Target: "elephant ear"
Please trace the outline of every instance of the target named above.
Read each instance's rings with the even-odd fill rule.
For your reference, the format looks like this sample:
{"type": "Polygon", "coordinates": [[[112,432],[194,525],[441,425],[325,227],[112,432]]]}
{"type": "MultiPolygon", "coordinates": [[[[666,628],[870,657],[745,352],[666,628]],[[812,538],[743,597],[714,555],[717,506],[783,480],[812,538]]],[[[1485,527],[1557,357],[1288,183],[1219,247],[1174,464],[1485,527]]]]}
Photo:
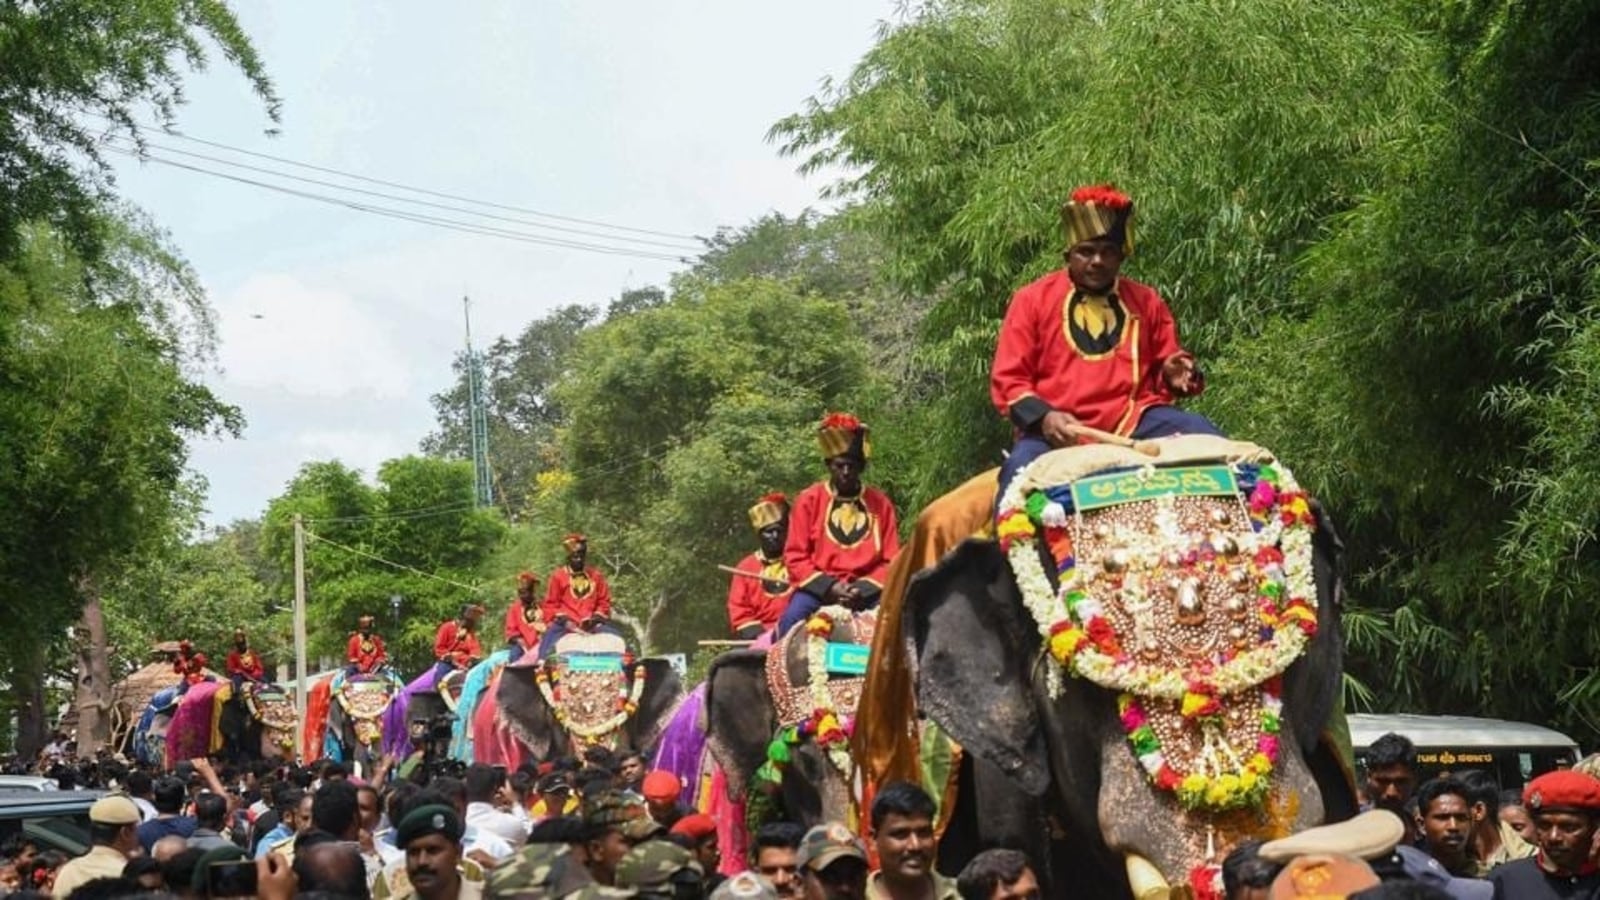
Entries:
{"type": "Polygon", "coordinates": [[[675,668],[664,658],[648,657],[641,660],[646,681],[629,729],[634,748],[653,753],[653,749],[667,723],[669,715],[674,711],[684,695],[683,683],[675,668]]]}
{"type": "Polygon", "coordinates": [[[1050,786],[1046,747],[1028,671],[1041,640],[1026,612],[1007,560],[993,541],[968,538],[933,567],[912,578],[905,597],[908,635],[918,659],[917,691],[919,708],[937,723],[968,752],[992,764],[1030,795],[1041,796],[1050,786]]]}
{"type": "Polygon", "coordinates": [[[1343,647],[1340,620],[1342,605],[1342,580],[1344,545],[1326,508],[1314,502],[1313,510],[1318,526],[1313,538],[1313,575],[1318,597],[1317,614],[1319,627],[1306,652],[1285,674],[1284,689],[1285,718],[1301,748],[1309,752],[1318,745],[1338,700],[1342,684],[1343,647]]]}
{"type": "Polygon", "coordinates": [[[554,718],[537,686],[534,667],[508,666],[503,670],[495,696],[498,712],[505,724],[516,739],[525,745],[534,760],[549,758],[555,726],[554,718]]]}
{"type": "Polygon", "coordinates": [[[742,797],[749,779],[766,760],[766,750],[777,728],[776,712],[770,697],[765,671],[767,650],[740,650],[722,654],[713,661],[707,677],[705,699],[707,745],[726,775],[730,797],[742,797]]]}

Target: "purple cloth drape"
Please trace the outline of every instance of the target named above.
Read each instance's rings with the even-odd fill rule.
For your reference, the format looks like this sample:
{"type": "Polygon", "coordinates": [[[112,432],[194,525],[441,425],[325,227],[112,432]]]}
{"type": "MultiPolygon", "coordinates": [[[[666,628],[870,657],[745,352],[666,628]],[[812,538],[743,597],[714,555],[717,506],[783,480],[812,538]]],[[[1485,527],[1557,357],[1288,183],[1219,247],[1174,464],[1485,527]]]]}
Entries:
{"type": "Polygon", "coordinates": [[[167,765],[174,765],[179,761],[209,756],[211,729],[215,694],[221,686],[219,682],[208,681],[190,685],[184,694],[170,723],[167,733],[167,765]]]}
{"type": "Polygon", "coordinates": [[[700,714],[704,704],[706,685],[703,681],[686,696],[663,731],[652,768],[667,771],[676,776],[685,788],[679,800],[697,809],[703,753],[706,745],[706,735],[699,725],[700,714]]]}
{"type": "Polygon", "coordinates": [[[430,666],[395,696],[385,711],[382,724],[383,732],[382,746],[385,753],[395,754],[397,758],[403,759],[412,752],[407,715],[412,698],[419,693],[434,691],[435,668],[430,666]]]}

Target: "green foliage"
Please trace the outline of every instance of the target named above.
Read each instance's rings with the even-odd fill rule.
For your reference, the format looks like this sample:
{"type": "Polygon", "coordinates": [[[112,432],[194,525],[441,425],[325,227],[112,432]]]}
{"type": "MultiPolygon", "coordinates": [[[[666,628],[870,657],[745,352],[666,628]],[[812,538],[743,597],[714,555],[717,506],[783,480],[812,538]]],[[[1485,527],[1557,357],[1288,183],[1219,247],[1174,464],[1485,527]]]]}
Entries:
{"type": "Polygon", "coordinates": [[[548,489],[535,505],[532,519],[554,524],[542,563],[557,565],[556,536],[573,527],[591,534],[591,557],[611,575],[617,603],[650,649],[684,649],[692,639],[725,635],[727,576],[714,569],[717,563],[732,564],[754,548],[744,511],[763,493],[776,489],[793,492],[821,475],[811,435],[824,409],[849,407],[869,394],[868,352],[842,303],[799,293],[792,283],[753,278],[725,283],[697,279],[687,283],[663,306],[610,320],[583,333],[575,354],[584,361],[554,391],[568,418],[560,433],[563,469],[547,476],[548,489]]]}
{"type": "MultiPolygon", "coordinates": [[[[273,561],[286,594],[278,603],[292,602],[294,516],[301,515],[306,529],[306,564],[308,632],[312,656],[343,662],[346,641],[361,614],[376,615],[395,665],[410,676],[432,662],[432,641],[439,623],[456,615],[464,603],[483,602],[493,610],[504,611],[496,595],[477,586],[476,570],[493,554],[506,529],[497,511],[472,508],[472,471],[469,463],[407,456],[383,463],[373,486],[365,483],[358,472],[336,462],[307,463],[282,494],[270,502],[262,525],[262,551],[273,561]],[[401,597],[398,622],[392,617],[391,597],[401,597]]],[[[487,648],[497,644],[500,637],[498,616],[490,613],[482,637],[487,648]]]]}
{"type": "MultiPolygon", "coordinates": [[[[139,245],[120,243],[95,265],[79,261],[58,234],[43,228],[27,231],[20,256],[0,269],[0,613],[18,623],[4,638],[9,643],[56,640],[79,614],[80,592],[90,580],[104,584],[132,563],[132,557],[188,519],[193,507],[185,473],[187,436],[238,431],[239,414],[189,378],[184,367],[187,347],[150,325],[164,314],[164,297],[137,268],[119,268],[118,260],[141,252],[139,245]],[[104,297],[100,285],[137,283],[148,289],[104,297]]],[[[146,265],[162,269],[173,284],[193,284],[193,274],[169,253],[140,257],[146,265]]],[[[125,223],[115,223],[104,234],[132,233],[125,223]]]]}
{"type": "Polygon", "coordinates": [[[946,0],[921,5],[884,33],[855,70],[773,131],[809,170],[844,167],[834,193],[857,203],[850,216],[879,241],[895,284],[936,297],[919,345],[920,380],[939,386],[931,404],[914,399],[878,418],[907,443],[900,479],[914,506],[994,459],[1008,436],[983,401],[995,330],[1011,290],[1060,262],[1055,209],[1074,184],[1113,180],[1136,197],[1138,250],[1127,273],[1162,289],[1212,377],[1200,407],[1232,433],[1275,448],[1328,503],[1349,544],[1355,603],[1344,621],[1353,655],[1348,699],[1380,708],[1500,714],[1598,731],[1600,683],[1591,673],[1600,632],[1585,603],[1600,585],[1596,551],[1600,373],[1595,172],[1600,135],[1600,51],[1589,37],[1600,27],[1600,2],[1531,7],[1478,0],[1373,0],[1337,4],[1034,0],[946,0]]]}
{"type": "Polygon", "coordinates": [[[140,139],[139,116],[152,113],[159,126],[171,126],[183,97],[183,70],[205,69],[210,48],[216,50],[245,76],[275,123],[280,105],[256,52],[224,0],[0,0],[0,147],[0,260],[15,252],[22,223],[38,220],[52,222],[82,254],[98,256],[104,239],[99,209],[107,187],[107,169],[103,163],[101,135],[112,133],[140,139]]]}

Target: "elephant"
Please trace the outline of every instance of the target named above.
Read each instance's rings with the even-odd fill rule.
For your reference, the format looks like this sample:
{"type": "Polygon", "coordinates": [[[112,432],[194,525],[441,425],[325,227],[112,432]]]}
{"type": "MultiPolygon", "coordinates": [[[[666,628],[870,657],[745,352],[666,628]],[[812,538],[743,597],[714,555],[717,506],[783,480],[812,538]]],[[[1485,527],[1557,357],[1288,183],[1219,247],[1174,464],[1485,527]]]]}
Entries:
{"type": "MultiPolygon", "coordinates": [[[[767,649],[744,649],[723,653],[714,660],[708,674],[705,704],[707,745],[725,773],[731,797],[744,799],[753,783],[774,770],[765,766],[774,738],[799,738],[803,735],[780,735],[780,729],[798,725],[812,715],[817,705],[811,691],[809,648],[813,639],[860,646],[870,643],[872,616],[849,616],[842,607],[827,607],[823,611],[836,618],[832,634],[814,639],[803,624],[767,649]],[[781,677],[789,683],[788,695],[774,699],[772,678],[781,677]],[[777,667],[768,654],[777,654],[784,664],[777,667]]],[[[774,798],[787,819],[808,827],[824,821],[846,821],[852,802],[850,779],[845,770],[851,767],[808,736],[799,741],[789,740],[788,758],[774,798]]],[[[862,681],[859,677],[830,678],[829,701],[841,723],[854,716],[862,681]]],[[[750,813],[752,821],[765,817],[754,808],[750,813]]]]}
{"type": "MultiPolygon", "coordinates": [[[[911,579],[905,595],[904,635],[914,656],[916,704],[962,747],[973,769],[966,781],[1010,782],[1006,790],[972,790],[965,822],[951,826],[982,846],[1015,845],[1048,860],[1041,821],[1059,823],[1076,858],[1069,863],[1077,896],[1115,898],[1180,896],[1236,840],[1249,835],[1274,836],[1355,813],[1351,779],[1324,731],[1336,709],[1342,669],[1342,641],[1339,630],[1341,543],[1327,511],[1310,502],[1310,583],[1314,586],[1317,629],[1281,676],[1281,723],[1269,794],[1255,806],[1185,806],[1178,792],[1154,785],[1125,733],[1131,710],[1158,709],[1156,702],[1125,698],[1085,677],[1063,675],[1055,666],[1058,632],[1070,648],[1079,636],[1054,629],[1045,641],[1005,548],[1006,519],[1001,515],[1001,540],[971,537],[911,579]],[[973,812],[971,806],[989,801],[994,794],[1011,813],[973,812]]],[[[1177,579],[1161,582],[1147,595],[1130,576],[1129,590],[1110,593],[1107,605],[1155,596],[1153,616],[1176,616],[1213,640],[1250,638],[1226,629],[1214,609],[1209,626],[1195,621],[1225,592],[1225,586],[1198,591],[1177,579]]],[[[1126,558],[1107,548],[1117,537],[1097,518],[1080,510],[1063,571],[1071,572],[1076,551],[1092,573],[1128,572],[1126,558]]],[[[1153,665],[1184,657],[1168,644],[1179,631],[1162,618],[1150,637],[1141,633],[1138,654],[1153,665]]],[[[1202,539],[1220,561],[1235,548],[1221,526],[1202,539]]],[[[1228,500],[1213,498],[1211,523],[1229,523],[1228,500]]],[[[1187,752],[1183,732],[1168,731],[1175,755],[1187,752]]],[[[1193,563],[1192,557],[1155,555],[1160,565],[1193,563]]],[[[1227,708],[1214,721],[1240,722],[1227,708]]],[[[1052,561],[1043,546],[1036,548],[1041,563],[1052,561]]]]}
{"type": "Polygon", "coordinates": [[[297,718],[291,693],[279,685],[264,683],[252,685],[246,683],[238,694],[225,687],[229,694],[215,710],[218,718],[217,728],[223,740],[222,749],[225,758],[233,762],[239,762],[292,757],[297,718]]]}
{"type": "Polygon", "coordinates": [[[374,765],[381,756],[384,736],[383,718],[393,699],[403,687],[397,676],[386,668],[378,672],[348,675],[342,671],[315,683],[309,696],[306,758],[325,757],[367,767],[374,765]]]}
{"type": "Polygon", "coordinates": [[[474,759],[515,769],[528,759],[539,761],[578,753],[590,745],[649,750],[683,697],[684,689],[679,675],[667,660],[651,656],[633,662],[614,637],[576,635],[564,640],[559,653],[541,661],[528,654],[492,675],[471,713],[474,759]],[[589,645],[592,652],[567,653],[567,648],[589,645]],[[552,708],[549,698],[558,698],[558,708],[552,708]],[[573,664],[579,657],[589,660],[588,664],[573,664]]]}

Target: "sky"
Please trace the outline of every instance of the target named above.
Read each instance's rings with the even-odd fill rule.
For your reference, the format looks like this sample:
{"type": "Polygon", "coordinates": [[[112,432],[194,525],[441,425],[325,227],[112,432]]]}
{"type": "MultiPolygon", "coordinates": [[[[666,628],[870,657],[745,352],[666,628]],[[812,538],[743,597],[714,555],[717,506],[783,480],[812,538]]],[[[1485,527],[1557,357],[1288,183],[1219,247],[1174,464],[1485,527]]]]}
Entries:
{"type": "MultiPolygon", "coordinates": [[[[244,78],[219,58],[188,80],[176,127],[186,136],[316,166],[532,211],[673,235],[706,235],[766,214],[820,207],[826,176],[802,177],[765,137],[773,122],[800,109],[828,77],[843,78],[871,45],[880,22],[895,15],[893,0],[815,0],[804,5],[738,0],[653,0],[649,2],[470,0],[454,4],[290,1],[234,4],[284,102],[278,136],[244,78]]],[[[679,256],[685,240],[477,206],[519,222],[495,221],[349,194],[227,165],[219,159],[389,193],[395,191],[153,132],[150,153],[162,159],[320,194],[561,239],[644,251],[645,257],[585,252],[401,221],[154,162],[115,158],[117,189],[165,228],[202,278],[218,316],[219,351],[203,378],[225,400],[240,406],[249,424],[242,439],[196,441],[190,465],[208,480],[208,523],[258,516],[305,462],[336,458],[371,475],[382,460],[414,452],[435,423],[429,396],[450,386],[452,357],[464,347],[462,297],[470,296],[474,343],[480,347],[567,302],[602,304],[625,289],[661,283],[683,264],[647,255],[679,256]],[[535,229],[529,222],[601,233],[601,237],[535,229]]],[[[460,207],[460,201],[409,195],[460,207]]]]}

